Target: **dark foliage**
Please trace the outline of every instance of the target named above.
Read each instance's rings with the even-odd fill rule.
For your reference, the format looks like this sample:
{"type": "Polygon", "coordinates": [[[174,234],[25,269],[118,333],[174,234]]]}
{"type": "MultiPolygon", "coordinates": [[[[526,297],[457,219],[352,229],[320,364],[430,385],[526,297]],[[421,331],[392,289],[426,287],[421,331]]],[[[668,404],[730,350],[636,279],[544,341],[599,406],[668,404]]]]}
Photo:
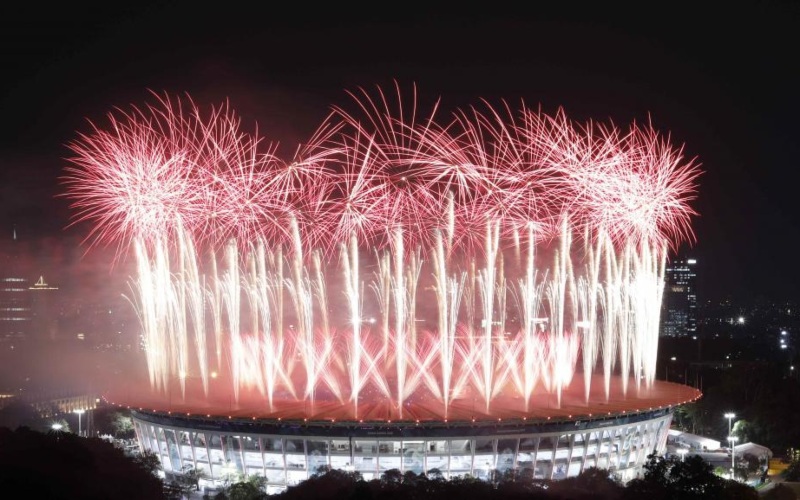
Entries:
{"type": "Polygon", "coordinates": [[[100,434],[107,434],[122,439],[129,439],[135,437],[132,418],[129,410],[110,406],[100,406],[93,410],[94,424],[96,431],[100,434]]]}
{"type": "Polygon", "coordinates": [[[0,428],[0,490],[4,498],[69,499],[91,500],[95,499],[156,500],[164,498],[162,482],[142,465],[125,456],[123,452],[112,445],[99,439],[85,439],[69,433],[40,433],[25,427],[20,427],[13,431],[7,428],[0,428]]]}
{"type": "Polygon", "coordinates": [[[655,455],[649,455],[643,477],[631,481],[625,489],[623,498],[632,500],[644,498],[650,500],[699,500],[712,498],[719,500],[739,500],[758,499],[758,493],[752,488],[739,482],[724,479],[714,474],[712,466],[696,455],[689,457],[682,461],[675,458],[666,458],[655,455]]]}
{"type": "Polygon", "coordinates": [[[783,475],[784,480],[791,482],[796,482],[800,481],[800,454],[796,450],[792,450],[790,457],[790,461],[788,467],[784,470],[783,475]]]}
{"type": "Polygon", "coordinates": [[[800,407],[800,382],[797,378],[787,377],[782,363],[753,363],[728,370],[705,374],[703,396],[699,401],[678,408],[675,419],[678,426],[695,433],[715,437],[724,442],[728,432],[728,421],[721,416],[735,407],[738,420],[732,432],[743,442],[755,442],[777,451],[792,446],[800,446],[800,426],[785,425],[795,419],[795,408],[800,407]]]}
{"type": "Polygon", "coordinates": [[[795,500],[797,497],[793,490],[789,487],[783,484],[779,483],[773,487],[768,490],[762,497],[763,500],[795,500]]]}
{"type": "Polygon", "coordinates": [[[602,499],[617,499],[622,497],[624,489],[620,483],[611,477],[607,470],[592,467],[585,470],[583,473],[576,477],[569,478],[552,483],[549,491],[553,493],[563,494],[565,498],[569,498],[577,500],[602,499]]]}
{"type": "Polygon", "coordinates": [[[429,500],[451,498],[461,500],[524,500],[593,500],[621,498],[623,487],[610,477],[606,471],[590,468],[577,478],[554,482],[533,479],[530,474],[494,471],[490,481],[467,477],[444,480],[438,473],[416,475],[408,472],[401,475],[397,470],[386,471],[381,478],[366,482],[356,473],[333,470],[319,474],[275,497],[280,500],[331,499],[374,500],[429,500]]]}
{"type": "MultiPolygon", "coordinates": [[[[468,476],[446,480],[434,471],[428,474],[401,473],[397,470],[386,471],[379,479],[364,481],[360,473],[337,470],[321,470],[309,479],[272,498],[279,500],[332,499],[371,500],[429,500],[448,498],[463,500],[621,500],[645,498],[649,500],[738,499],[758,499],[757,491],[741,483],[723,479],[713,474],[711,466],[695,455],[682,461],[651,455],[644,469],[644,476],[623,486],[604,469],[590,468],[577,477],[556,481],[537,480],[525,471],[493,471],[487,481],[468,476]]],[[[150,452],[131,459],[112,445],[99,439],[83,439],[69,433],[40,433],[21,426],[16,431],[0,428],[0,488],[7,495],[3,498],[70,499],[153,499],[177,498],[197,490],[197,477],[184,477],[165,488],[153,473],[159,468],[158,458],[150,452]]],[[[262,500],[266,498],[261,478],[252,478],[229,485],[215,499],[262,500]]],[[[784,490],[775,488],[769,498],[789,498],[784,490]]]]}
{"type": "Polygon", "coordinates": [[[227,489],[227,497],[231,500],[260,500],[266,498],[266,494],[256,485],[250,482],[236,482],[227,489]]]}
{"type": "Polygon", "coordinates": [[[32,405],[22,401],[15,400],[0,409],[0,427],[8,428],[13,430],[23,426],[36,430],[46,431],[49,426],[48,422],[41,415],[32,405]]]}

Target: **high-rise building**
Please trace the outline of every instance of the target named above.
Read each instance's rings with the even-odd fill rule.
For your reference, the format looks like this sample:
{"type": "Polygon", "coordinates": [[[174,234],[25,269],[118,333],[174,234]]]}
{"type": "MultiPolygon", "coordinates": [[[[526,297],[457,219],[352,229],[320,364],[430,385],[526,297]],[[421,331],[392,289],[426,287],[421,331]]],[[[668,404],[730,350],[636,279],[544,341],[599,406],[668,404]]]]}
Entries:
{"type": "Polygon", "coordinates": [[[31,328],[32,336],[40,340],[55,340],[58,336],[58,321],[59,315],[54,303],[54,295],[59,288],[45,282],[44,277],[40,276],[39,280],[32,286],[29,289],[31,308],[31,328]]]}
{"type": "Polygon", "coordinates": [[[28,292],[28,280],[21,277],[5,276],[0,278],[0,341],[8,341],[21,340],[28,337],[31,322],[29,297],[28,292]]]}
{"type": "Polygon", "coordinates": [[[11,241],[5,241],[0,255],[0,342],[7,341],[16,341],[28,338],[31,324],[31,307],[28,281],[21,267],[21,249],[17,240],[16,230],[14,230],[11,241]]]}
{"type": "Polygon", "coordinates": [[[696,334],[697,324],[696,258],[680,257],[668,263],[665,272],[665,288],[664,292],[660,335],[673,337],[692,336],[696,334]]]}

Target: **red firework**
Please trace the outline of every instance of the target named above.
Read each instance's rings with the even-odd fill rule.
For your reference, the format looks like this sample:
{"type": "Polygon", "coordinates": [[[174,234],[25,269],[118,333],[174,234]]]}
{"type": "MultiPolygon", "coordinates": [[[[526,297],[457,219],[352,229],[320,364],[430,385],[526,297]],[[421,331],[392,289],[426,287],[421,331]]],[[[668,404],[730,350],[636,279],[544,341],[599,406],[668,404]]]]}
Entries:
{"type": "Polygon", "coordinates": [[[192,101],[159,96],[154,105],[109,114],[107,128],[91,124],[91,130],[68,145],[73,154],[64,181],[76,212],[75,220],[94,222],[91,236],[95,241],[125,243],[137,237],[149,242],[185,229],[199,241],[215,244],[228,239],[250,242],[262,238],[274,244],[287,243],[296,224],[304,247],[332,252],[353,235],[362,243],[379,248],[395,245],[399,229],[405,249],[428,251],[437,234],[445,236],[450,249],[470,253],[480,248],[488,225],[497,225],[503,238],[533,225],[536,238],[550,238],[565,220],[579,232],[597,237],[603,233],[619,244],[647,241],[672,245],[693,237],[690,226],[699,168],[652,128],[633,125],[626,134],[612,125],[575,125],[562,110],[553,116],[521,106],[516,112],[505,102],[498,110],[484,101],[480,107],[461,110],[445,120],[437,120],[438,101],[423,118],[417,110],[416,90],[406,106],[398,85],[391,97],[378,88],[374,96],[363,90],[353,94],[355,113],[338,106],[288,163],[280,159],[275,146],[240,129],[240,121],[226,103],[204,114],[192,101]]]}

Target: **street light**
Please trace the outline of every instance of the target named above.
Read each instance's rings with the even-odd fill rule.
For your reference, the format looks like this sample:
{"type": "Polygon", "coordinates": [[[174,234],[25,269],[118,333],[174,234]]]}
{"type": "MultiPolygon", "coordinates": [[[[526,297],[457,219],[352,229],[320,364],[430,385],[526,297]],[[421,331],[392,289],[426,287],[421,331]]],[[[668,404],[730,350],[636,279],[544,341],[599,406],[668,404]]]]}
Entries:
{"type": "Polygon", "coordinates": [[[731,447],[730,445],[731,451],[731,479],[735,479],[735,473],[734,475],[735,467],[735,442],[739,439],[735,436],[728,436],[728,439],[731,443],[731,447]]]}
{"type": "Polygon", "coordinates": [[[78,425],[79,423],[78,430],[78,435],[80,436],[82,435],[81,428],[81,415],[85,413],[85,409],[78,409],[74,411],[78,416],[78,425]]]}
{"type": "Polygon", "coordinates": [[[688,450],[684,448],[679,448],[678,450],[677,448],[677,452],[681,457],[681,461],[683,462],[685,458],[685,456],[688,452],[688,450]]]}
{"type": "Polygon", "coordinates": [[[51,424],[51,428],[53,432],[56,437],[56,441],[59,441],[62,430],[64,427],[63,423],[58,422],[54,422],[51,424]]]}
{"type": "Polygon", "coordinates": [[[729,423],[729,433],[727,434],[731,435],[732,433],[732,421],[736,416],[734,413],[730,412],[724,414],[724,417],[728,419],[729,423]]]}

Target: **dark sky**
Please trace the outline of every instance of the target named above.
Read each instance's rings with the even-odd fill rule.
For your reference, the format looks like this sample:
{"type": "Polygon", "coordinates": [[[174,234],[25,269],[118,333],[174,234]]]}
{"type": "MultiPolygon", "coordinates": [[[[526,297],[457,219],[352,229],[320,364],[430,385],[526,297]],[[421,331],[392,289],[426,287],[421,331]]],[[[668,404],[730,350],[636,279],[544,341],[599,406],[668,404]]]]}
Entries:
{"type": "Polygon", "coordinates": [[[702,164],[694,254],[700,262],[701,299],[716,299],[728,294],[741,297],[799,298],[800,209],[797,202],[800,69],[800,9],[796,5],[768,2],[704,5],[676,2],[642,2],[636,7],[608,7],[603,3],[559,3],[560,8],[536,6],[525,10],[499,2],[483,2],[480,8],[447,9],[403,3],[374,4],[378,12],[357,12],[337,4],[320,11],[309,2],[291,6],[267,2],[257,10],[239,2],[217,2],[206,10],[189,3],[137,3],[135,7],[80,8],[71,3],[53,7],[31,2],[29,7],[0,7],[0,127],[0,231],[8,234],[15,223],[21,237],[36,243],[41,253],[75,254],[83,228],[65,229],[69,213],[64,199],[53,200],[68,152],[63,145],[87,128],[85,118],[99,120],[113,107],[148,101],[148,90],[188,93],[199,103],[217,103],[228,97],[245,123],[258,122],[260,131],[291,149],[296,141],[307,138],[332,105],[348,103],[344,90],[364,86],[417,83],[423,103],[440,97],[448,107],[476,103],[479,98],[519,100],[553,112],[561,105],[572,118],[606,120],[622,125],[648,118],[702,164]]]}

